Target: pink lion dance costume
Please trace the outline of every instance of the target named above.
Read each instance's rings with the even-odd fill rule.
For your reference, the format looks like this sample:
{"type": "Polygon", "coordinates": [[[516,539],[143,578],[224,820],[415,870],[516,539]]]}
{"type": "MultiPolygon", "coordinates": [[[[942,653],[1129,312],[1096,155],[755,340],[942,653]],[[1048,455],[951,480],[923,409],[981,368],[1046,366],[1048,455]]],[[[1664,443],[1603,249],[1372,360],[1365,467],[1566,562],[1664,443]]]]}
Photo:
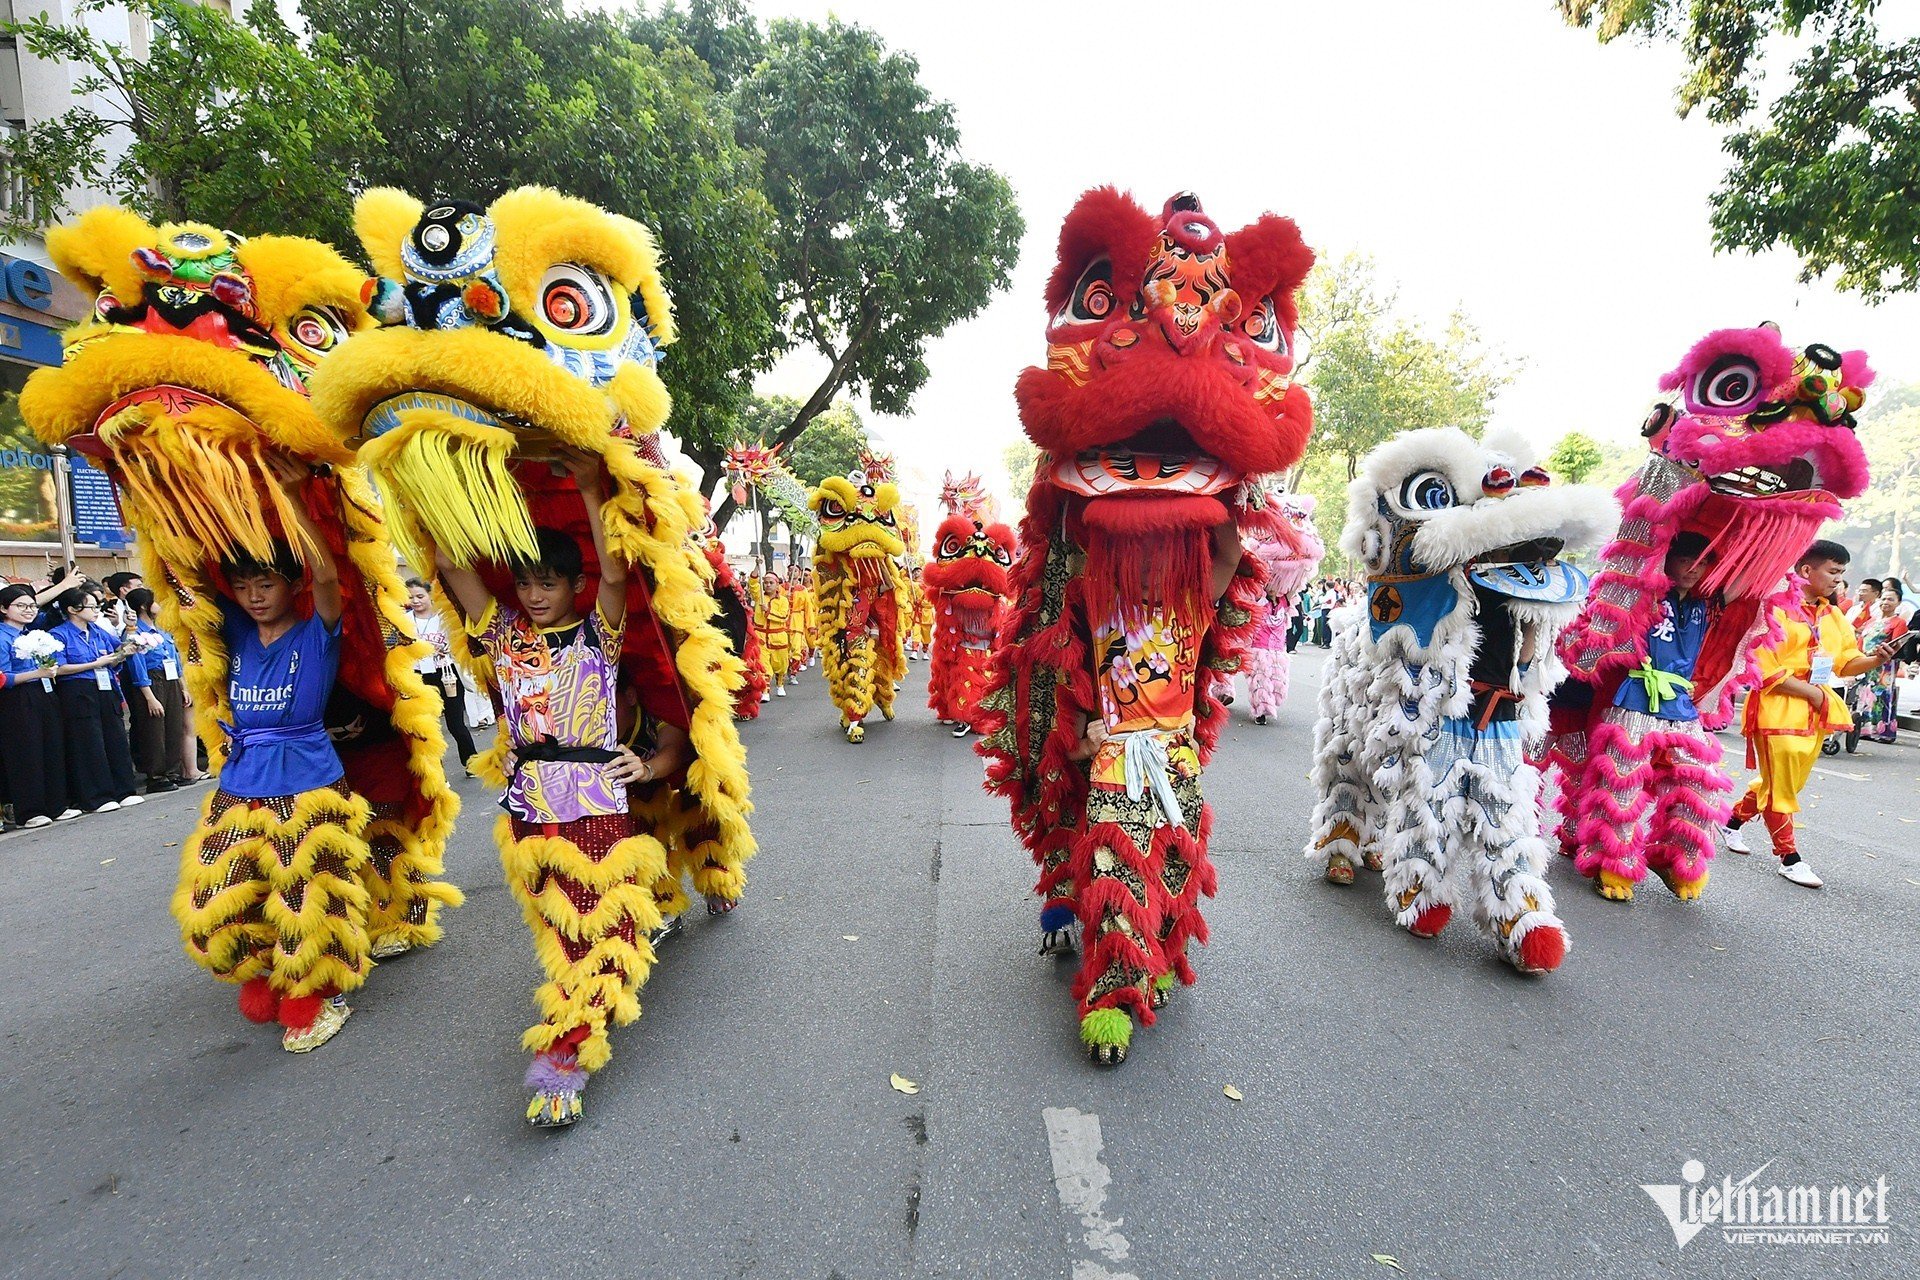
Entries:
{"type": "Polygon", "coordinates": [[[1265,599],[1256,620],[1246,664],[1251,707],[1256,723],[1262,724],[1278,713],[1289,692],[1290,660],[1286,639],[1301,591],[1311,578],[1326,551],[1312,520],[1318,502],[1311,494],[1276,494],[1272,505],[1278,517],[1269,527],[1249,532],[1246,549],[1266,568],[1265,599]]]}
{"type": "Polygon", "coordinates": [[[977,476],[969,475],[956,482],[949,472],[940,498],[950,513],[935,532],[934,555],[922,571],[922,584],[934,614],[928,705],[943,723],[953,725],[953,737],[963,737],[973,731],[991,676],[992,649],[1010,589],[1009,573],[1015,552],[1015,536],[1004,523],[984,523],[988,498],[977,476]]]}
{"type": "Polygon", "coordinates": [[[1841,515],[1840,501],[1863,491],[1869,476],[1852,417],[1873,377],[1863,354],[1814,345],[1796,353],[1771,325],[1709,333],[1660,382],[1665,394],[1643,427],[1651,453],[1640,475],[1617,491],[1624,515],[1615,539],[1605,550],[1586,605],[1558,644],[1570,678],[1555,699],[1548,762],[1560,772],[1559,845],[1606,898],[1627,901],[1650,869],[1681,899],[1696,899],[1706,885],[1716,832],[1730,812],[1721,748],[1710,732],[1728,723],[1737,696],[1759,680],[1755,650],[1772,637],[1774,604],[1794,597],[1785,576],[1825,521],[1841,515]],[[1704,602],[1704,632],[1690,671],[1662,669],[1676,619],[1667,556],[1683,533],[1699,551],[1703,572],[1690,600],[1704,602]]]}

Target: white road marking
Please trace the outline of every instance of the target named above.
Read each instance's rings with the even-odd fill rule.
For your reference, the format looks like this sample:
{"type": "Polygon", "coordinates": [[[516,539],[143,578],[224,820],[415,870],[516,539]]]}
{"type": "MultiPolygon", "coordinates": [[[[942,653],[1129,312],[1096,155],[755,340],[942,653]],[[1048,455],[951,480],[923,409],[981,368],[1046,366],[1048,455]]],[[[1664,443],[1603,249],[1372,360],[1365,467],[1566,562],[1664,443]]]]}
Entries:
{"type": "Polygon", "coordinates": [[[1856,781],[1870,781],[1870,775],[1839,771],[1816,766],[1812,769],[1814,773],[1856,781]]]}
{"type": "MultiPolygon", "coordinates": [[[[1111,1176],[1101,1157],[1104,1144],[1098,1115],[1073,1108],[1043,1109],[1057,1194],[1064,1208],[1078,1215],[1085,1230],[1082,1239],[1087,1249],[1111,1262],[1126,1262],[1131,1246],[1119,1229],[1124,1219],[1109,1219],[1103,1212],[1111,1176]]],[[[1111,1270],[1091,1257],[1074,1260],[1072,1280],[1139,1280],[1132,1272],[1111,1270]]]]}

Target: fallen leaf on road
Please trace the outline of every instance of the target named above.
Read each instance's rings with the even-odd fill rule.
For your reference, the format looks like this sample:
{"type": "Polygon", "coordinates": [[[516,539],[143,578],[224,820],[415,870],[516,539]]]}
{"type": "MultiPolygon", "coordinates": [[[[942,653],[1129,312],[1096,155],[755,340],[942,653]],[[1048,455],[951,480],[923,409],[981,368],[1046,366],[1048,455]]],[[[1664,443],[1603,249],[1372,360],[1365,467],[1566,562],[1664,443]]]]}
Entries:
{"type": "Polygon", "coordinates": [[[1900,822],[1910,824],[1916,822],[1916,819],[1905,817],[1900,817],[1900,822]]]}
{"type": "Polygon", "coordinates": [[[1393,1255],[1379,1254],[1371,1254],[1370,1259],[1381,1265],[1399,1271],[1404,1271],[1398,1260],[1393,1255]]]}
{"type": "Polygon", "coordinates": [[[1710,948],[1715,951],[1724,952],[1727,948],[1723,946],[1719,946],[1715,945],[1710,948]]]}
{"type": "Polygon", "coordinates": [[[1230,1099],[1237,1101],[1244,1100],[1244,1094],[1234,1086],[1229,1084],[1223,1087],[1223,1093],[1230,1099]]]}
{"type": "Polygon", "coordinates": [[[842,935],[843,939],[850,942],[855,942],[859,940],[859,935],[847,934],[849,935],[842,935]]]}
{"type": "Polygon", "coordinates": [[[913,1095],[919,1092],[920,1086],[915,1082],[904,1077],[897,1073],[893,1073],[890,1078],[891,1087],[895,1090],[904,1094],[913,1095]]]}
{"type": "Polygon", "coordinates": [[[164,847],[172,848],[173,847],[177,847],[178,842],[165,842],[164,847]]]}
{"type": "Polygon", "coordinates": [[[113,858],[109,858],[102,861],[100,865],[108,865],[116,860],[113,858]]]}
{"type": "Polygon", "coordinates": [[[1877,859],[1878,854],[1863,850],[1864,856],[1871,859],[1877,859]]]}

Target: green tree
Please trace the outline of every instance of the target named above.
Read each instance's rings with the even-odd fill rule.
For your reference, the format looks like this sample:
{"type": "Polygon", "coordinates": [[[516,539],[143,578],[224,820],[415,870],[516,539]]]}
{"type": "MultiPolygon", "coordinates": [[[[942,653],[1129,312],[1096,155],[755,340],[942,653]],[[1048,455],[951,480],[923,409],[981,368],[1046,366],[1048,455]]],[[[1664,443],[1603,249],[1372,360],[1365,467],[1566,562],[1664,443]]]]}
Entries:
{"type": "Polygon", "coordinates": [[[1016,500],[1021,500],[1032,483],[1041,459],[1040,449],[1029,439],[1023,436],[1002,450],[1002,459],[1016,500]]]}
{"type": "Polygon", "coordinates": [[[776,299],[763,265],[770,259],[771,210],[761,192],[759,157],[737,142],[730,109],[697,51],[671,40],[657,50],[634,40],[615,18],[600,14],[569,15],[557,0],[300,0],[310,26],[380,77],[376,108],[387,142],[357,154],[364,185],[395,184],[426,198],[442,194],[487,203],[509,188],[535,182],[577,195],[648,225],[658,238],[681,335],[660,368],[675,405],[669,428],[710,484],[720,481],[721,459],[749,393],[752,375],[769,364],[778,348],[776,299]]]}
{"type": "Polygon", "coordinates": [[[1568,483],[1581,483],[1605,462],[1605,454],[1600,444],[1582,432],[1572,431],[1561,437],[1544,462],[1546,469],[1556,477],[1568,483]]]}
{"type": "Polygon", "coordinates": [[[742,142],[762,153],[775,226],[769,269],[777,282],[786,345],[812,348],[828,367],[775,440],[792,440],[843,391],[863,391],[875,411],[903,415],[927,377],[924,346],[954,323],[977,313],[1008,280],[1024,227],[1010,185],[999,173],[961,158],[951,104],[934,99],[920,83],[915,60],[887,50],[874,33],[830,18],[824,25],[785,20],[771,23],[763,55],[731,94],[742,142]]]}
{"type": "Polygon", "coordinates": [[[1913,383],[1870,394],[1868,404],[1859,417],[1859,435],[1867,454],[1872,478],[1869,490],[1847,504],[1845,522],[1836,536],[1860,552],[1856,576],[1873,576],[1884,565],[1885,571],[1904,578],[1915,569],[1915,539],[1920,536],[1920,383],[1913,383]]]}
{"type": "MultiPolygon", "coordinates": [[[[859,465],[861,454],[870,444],[864,423],[851,403],[842,399],[814,417],[805,431],[782,450],[782,457],[795,476],[809,488],[817,487],[828,476],[844,476],[859,465]]],[[[792,396],[780,395],[769,397],[753,396],[744,408],[739,421],[744,435],[764,443],[772,443],[798,410],[800,402],[792,396]]]]}
{"type": "Polygon", "coordinates": [[[358,65],[323,34],[302,45],[268,0],[256,0],[240,23],[194,0],[78,0],[65,24],[42,16],[0,26],[34,57],[76,64],[75,106],[0,142],[0,161],[24,186],[28,199],[0,222],[0,232],[17,239],[38,231],[29,209],[47,223],[66,213],[61,194],[72,187],[96,187],[153,220],[199,220],[243,232],[274,231],[344,242],[354,154],[378,151],[382,140],[373,109],[381,79],[378,70],[358,65]],[[148,22],[152,37],[146,55],[96,35],[85,24],[89,15],[127,7],[148,22]],[[123,139],[128,145],[117,161],[109,153],[123,139]]]}
{"type": "Polygon", "coordinates": [[[1715,247],[1756,251],[1786,244],[1801,257],[1803,280],[1837,269],[1837,285],[1875,299],[1920,287],[1920,55],[1920,38],[1892,39],[1880,31],[1878,0],[1556,0],[1566,22],[1595,29],[1603,42],[1628,35],[1677,43],[1687,54],[1689,70],[1677,93],[1680,115],[1704,105],[1710,121],[1733,128],[1722,145],[1731,163],[1710,204],[1715,247]],[[1789,57],[1786,88],[1766,101],[1759,89],[1768,66],[1789,57]]]}

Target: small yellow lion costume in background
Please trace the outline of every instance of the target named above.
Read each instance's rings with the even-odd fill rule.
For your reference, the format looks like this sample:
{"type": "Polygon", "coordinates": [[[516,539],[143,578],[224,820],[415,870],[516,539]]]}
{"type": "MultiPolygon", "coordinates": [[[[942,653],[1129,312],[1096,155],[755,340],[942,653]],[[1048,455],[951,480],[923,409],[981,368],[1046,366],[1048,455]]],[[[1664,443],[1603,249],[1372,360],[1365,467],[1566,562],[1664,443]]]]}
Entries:
{"type": "MultiPolygon", "coordinates": [[[[602,511],[609,550],[630,566],[628,608],[618,682],[624,742],[661,707],[684,718],[695,759],[684,775],[632,790],[632,833],[591,851],[555,833],[517,838],[509,817],[497,826],[507,883],[522,907],[548,978],[536,997],[543,1017],[522,1039],[527,1050],[567,1059],[565,1078],[535,1080],[530,1120],[563,1124],[577,1117],[585,1075],[609,1061],[608,1025],[631,1023],[654,956],[650,936],[685,907],[684,874],[716,913],[730,909],[745,889],[744,863],[754,850],[744,753],[730,715],[745,672],[716,621],[710,566],[694,538],[707,522],[700,498],[666,469],[655,436],[671,406],[654,364],[675,333],[652,238],[640,224],[547,189],[526,187],[507,192],[487,208],[450,200],[429,207],[398,190],[370,190],[356,203],[356,231],[380,276],[372,309],[385,326],[358,338],[315,382],[315,405],[340,439],[353,444],[388,496],[399,539],[417,565],[423,533],[455,564],[478,572],[500,606],[515,604],[511,564],[537,560],[536,525],[560,529],[582,546],[591,596],[597,574],[581,494],[550,463],[560,447],[600,457],[611,494],[602,511]]],[[[474,763],[498,785],[510,740],[504,715],[495,748],[474,763]]],[[[475,677],[492,684],[495,671],[466,655],[475,677]]],[[[456,621],[444,591],[435,590],[443,612],[456,621]]]]}
{"type": "Polygon", "coordinates": [[[439,939],[438,908],[460,903],[459,890],[437,879],[459,802],[443,777],[439,704],[414,669],[428,649],[413,635],[391,544],[367,484],[306,397],[306,381],[325,356],[370,323],[361,294],[366,277],[324,243],[275,235],[242,239],[197,223],[154,227],[125,209],[101,208],[47,234],[48,250],[63,274],[96,299],[94,314],[66,333],[64,365],[33,374],[20,400],[23,414],[41,438],[97,458],[117,483],[168,629],[181,639],[199,733],[217,772],[228,753],[229,659],[222,632],[220,561],[238,554],[271,564],[276,540],[301,555],[299,526],[266,462],[272,452],[305,462],[311,471],[299,494],[338,566],[344,600],[336,695],[341,723],[360,722],[335,742],[345,782],[250,806],[214,792],[184,849],[174,907],[190,956],[222,980],[243,984],[242,1009],[262,1021],[277,1014],[293,1031],[321,997],[358,988],[375,958],[439,939]]]}
{"type": "Polygon", "coordinates": [[[909,584],[893,558],[906,552],[906,544],[897,527],[898,491],[891,479],[891,463],[885,456],[865,455],[861,468],[845,478],[829,477],[809,495],[809,505],[821,525],[815,557],[817,603],[828,685],[848,742],[864,742],[864,718],[877,706],[885,720],[892,720],[896,685],[905,673],[905,632],[910,625],[909,584]]]}

